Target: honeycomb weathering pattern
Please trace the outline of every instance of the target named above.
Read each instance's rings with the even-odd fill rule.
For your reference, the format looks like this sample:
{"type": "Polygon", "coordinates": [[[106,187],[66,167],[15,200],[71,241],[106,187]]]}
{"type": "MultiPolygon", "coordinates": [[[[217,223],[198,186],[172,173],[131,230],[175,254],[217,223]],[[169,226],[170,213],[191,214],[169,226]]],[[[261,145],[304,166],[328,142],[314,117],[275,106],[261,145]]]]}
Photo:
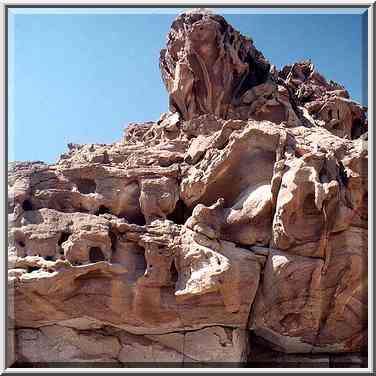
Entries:
{"type": "Polygon", "coordinates": [[[160,57],[161,74],[170,98],[170,108],[158,121],[129,125],[122,140],[113,144],[68,145],[70,149],[53,165],[36,162],[17,162],[9,164],[8,197],[9,268],[8,272],[10,361],[52,364],[71,362],[101,362],[117,364],[144,362],[201,363],[210,362],[238,364],[246,362],[253,348],[251,333],[274,350],[283,353],[349,353],[367,350],[367,257],[368,169],[366,108],[351,100],[344,87],[319,75],[311,61],[300,62],[277,71],[256,48],[252,40],[243,36],[220,16],[200,11],[180,14],[173,23],[160,57]]]}

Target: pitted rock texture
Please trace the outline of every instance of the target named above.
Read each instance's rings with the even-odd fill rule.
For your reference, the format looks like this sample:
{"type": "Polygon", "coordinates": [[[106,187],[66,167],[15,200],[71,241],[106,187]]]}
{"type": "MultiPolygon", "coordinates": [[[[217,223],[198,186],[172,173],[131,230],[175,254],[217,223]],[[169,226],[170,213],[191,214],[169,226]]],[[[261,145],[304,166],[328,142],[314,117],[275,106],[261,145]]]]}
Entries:
{"type": "Polygon", "coordinates": [[[202,13],[185,13],[175,20],[168,35],[167,48],[161,51],[160,64],[163,79],[170,95],[170,105],[172,110],[178,110],[186,121],[200,114],[212,113],[220,117],[226,117],[229,105],[233,102],[239,100],[249,87],[264,83],[268,80],[270,64],[253,45],[252,40],[243,36],[229,25],[222,16],[202,13]]]}
{"type": "Polygon", "coordinates": [[[251,40],[232,28],[223,17],[194,10],[179,16],[173,23],[160,59],[161,72],[170,97],[170,110],[154,122],[128,125],[121,141],[113,144],[68,145],[69,149],[53,166],[38,162],[14,162],[9,165],[8,209],[9,269],[9,347],[15,349],[12,361],[44,364],[101,362],[121,366],[142,362],[183,364],[192,362],[244,364],[252,350],[251,333],[264,341],[272,350],[287,353],[343,353],[364,351],[367,347],[367,288],[368,168],[366,108],[351,100],[343,86],[327,80],[307,61],[288,66],[279,71],[267,61],[251,40]]]}

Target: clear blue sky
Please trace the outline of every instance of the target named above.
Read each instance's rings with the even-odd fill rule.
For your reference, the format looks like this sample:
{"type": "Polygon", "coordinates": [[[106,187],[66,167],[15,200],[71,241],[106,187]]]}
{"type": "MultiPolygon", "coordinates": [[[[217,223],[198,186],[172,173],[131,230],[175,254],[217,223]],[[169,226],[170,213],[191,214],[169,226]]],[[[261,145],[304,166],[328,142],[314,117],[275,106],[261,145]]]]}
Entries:
{"type": "MultiPolygon", "coordinates": [[[[107,9],[102,11],[74,10],[45,11],[36,9],[10,11],[9,22],[9,82],[9,144],[9,160],[41,160],[51,163],[55,162],[59,155],[67,151],[67,143],[110,143],[120,140],[124,126],[131,122],[154,121],[168,109],[167,95],[159,74],[159,51],[165,45],[166,35],[173,20],[181,9],[153,11],[143,9],[143,13],[127,14],[127,10],[107,9]]],[[[235,28],[253,39],[257,48],[278,68],[309,57],[326,78],[335,80],[345,85],[352,98],[366,105],[367,101],[366,77],[361,74],[366,73],[367,35],[366,16],[357,11],[344,14],[316,14],[268,11],[247,13],[243,10],[226,12],[218,9],[235,28]]]]}

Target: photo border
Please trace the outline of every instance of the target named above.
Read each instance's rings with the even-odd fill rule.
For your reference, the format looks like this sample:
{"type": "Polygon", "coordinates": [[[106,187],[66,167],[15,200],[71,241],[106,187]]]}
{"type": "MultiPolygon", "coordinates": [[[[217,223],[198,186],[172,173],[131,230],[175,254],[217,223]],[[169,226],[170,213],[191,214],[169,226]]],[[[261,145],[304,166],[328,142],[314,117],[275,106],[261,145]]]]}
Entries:
{"type": "MultiPolygon", "coordinates": [[[[83,1],[77,2],[73,0],[59,1],[3,1],[0,7],[1,16],[3,21],[1,44],[2,55],[1,64],[1,85],[3,97],[0,108],[2,123],[1,131],[3,151],[1,164],[2,174],[2,181],[0,194],[3,199],[0,206],[2,212],[0,237],[2,242],[4,268],[1,268],[3,285],[1,299],[3,306],[1,313],[1,319],[2,323],[0,335],[3,339],[1,343],[3,357],[0,368],[5,373],[53,373],[68,374],[73,372],[82,373],[138,373],[142,372],[167,373],[173,373],[177,372],[188,373],[192,371],[206,373],[302,373],[348,373],[352,374],[367,373],[373,373],[375,353],[374,342],[375,334],[374,321],[375,302],[374,279],[375,259],[373,255],[374,246],[373,219],[375,204],[373,200],[375,178],[373,169],[374,165],[374,153],[375,133],[372,126],[374,117],[374,87],[375,83],[374,70],[375,51],[374,46],[374,21],[376,13],[375,2],[333,1],[329,3],[324,1],[309,2],[287,1],[282,2],[248,1],[238,1],[234,4],[227,1],[219,1],[208,3],[195,1],[185,2],[177,2],[167,1],[161,2],[147,1],[131,2],[118,0],[107,3],[100,1],[83,1]],[[368,368],[354,368],[350,369],[336,368],[298,368],[294,369],[286,368],[185,368],[157,368],[153,370],[149,368],[95,368],[7,368],[7,336],[8,331],[7,314],[8,310],[7,277],[8,262],[7,253],[7,188],[8,178],[7,174],[8,158],[8,35],[8,17],[10,9],[25,8],[135,8],[195,8],[199,7],[210,8],[278,8],[285,9],[300,8],[304,9],[353,8],[359,8],[366,7],[368,16],[368,106],[369,142],[368,146],[370,161],[368,167],[369,177],[368,190],[372,203],[369,207],[369,219],[368,230],[369,234],[368,249],[369,272],[368,309],[369,336],[368,341],[368,368]]],[[[366,76],[361,80],[367,80],[366,76]]]]}

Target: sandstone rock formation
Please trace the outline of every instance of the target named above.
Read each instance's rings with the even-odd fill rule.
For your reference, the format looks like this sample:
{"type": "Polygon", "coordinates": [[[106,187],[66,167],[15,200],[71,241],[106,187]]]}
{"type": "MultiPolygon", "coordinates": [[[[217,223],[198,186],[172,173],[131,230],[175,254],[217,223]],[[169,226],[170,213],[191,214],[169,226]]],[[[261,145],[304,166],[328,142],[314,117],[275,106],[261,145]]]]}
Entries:
{"type": "Polygon", "coordinates": [[[51,166],[41,162],[16,162],[9,165],[8,213],[9,233],[8,289],[9,293],[9,345],[16,362],[50,365],[64,363],[105,363],[112,366],[126,366],[143,363],[183,365],[189,363],[243,365],[255,350],[252,338],[261,338],[271,351],[308,354],[315,353],[353,353],[367,350],[367,218],[368,208],[367,127],[366,108],[349,99],[349,94],[341,85],[325,79],[308,60],[277,71],[256,48],[253,42],[232,28],[221,16],[196,11],[179,15],[173,24],[160,58],[161,73],[170,97],[170,110],[156,122],[128,125],[122,141],[109,145],[68,145],[70,150],[51,166]]]}

